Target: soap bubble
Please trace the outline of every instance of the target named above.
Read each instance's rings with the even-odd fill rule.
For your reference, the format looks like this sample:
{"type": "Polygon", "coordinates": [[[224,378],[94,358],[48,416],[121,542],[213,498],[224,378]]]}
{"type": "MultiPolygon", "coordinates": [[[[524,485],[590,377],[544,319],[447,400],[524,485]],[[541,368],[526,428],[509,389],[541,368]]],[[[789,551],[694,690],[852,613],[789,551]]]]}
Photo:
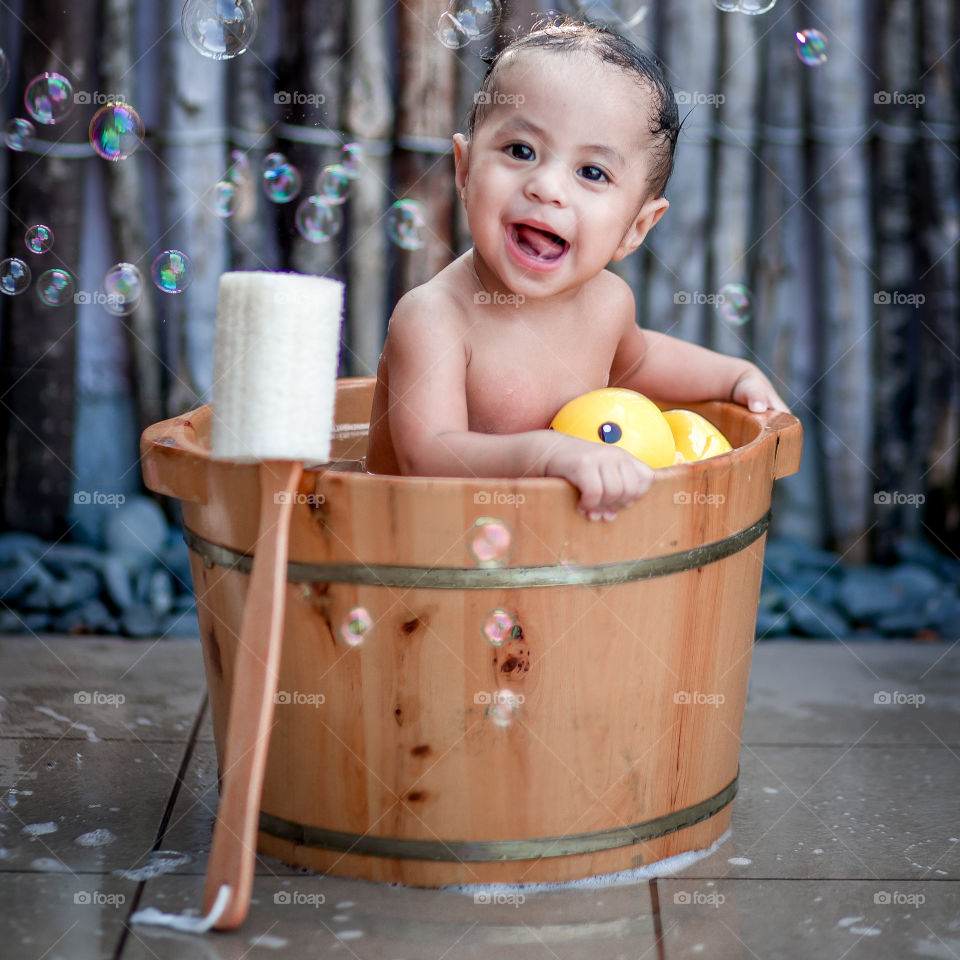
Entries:
{"type": "Polygon", "coordinates": [[[723,319],[732,325],[741,326],[747,323],[750,319],[752,306],[750,292],[746,286],[736,283],[728,283],[721,288],[717,300],[717,309],[723,319]]]}
{"type": "Polygon", "coordinates": [[[299,206],[295,215],[295,221],[297,229],[302,236],[311,243],[321,243],[327,241],[340,232],[342,225],[342,214],[339,206],[332,206],[330,201],[326,198],[314,195],[304,199],[299,206]]]}
{"type": "Polygon", "coordinates": [[[116,316],[126,316],[134,311],[142,299],[143,279],[139,270],[133,263],[121,262],[112,266],[105,275],[103,285],[105,296],[104,306],[107,311],[116,316]]]}
{"type": "Polygon", "coordinates": [[[23,260],[14,257],[3,260],[0,264],[0,292],[7,295],[13,296],[21,294],[29,287],[32,275],[29,267],[23,260]]]}
{"type": "Polygon", "coordinates": [[[387,229],[390,239],[402,249],[413,250],[422,248],[426,242],[423,235],[426,225],[422,204],[412,199],[406,198],[397,201],[393,204],[387,214],[387,229]]]}
{"type": "Polygon", "coordinates": [[[265,170],[263,176],[263,184],[266,195],[272,202],[280,204],[290,202],[299,194],[302,184],[301,175],[297,168],[287,162],[282,165],[265,170]]]}
{"type": "Polygon", "coordinates": [[[231,163],[226,176],[226,180],[234,184],[239,184],[244,182],[249,178],[250,172],[250,165],[247,155],[241,151],[234,149],[231,153],[231,163]]]}
{"type": "Polygon", "coordinates": [[[65,77],[56,73],[43,73],[31,80],[26,89],[24,99],[27,111],[34,120],[45,125],[54,124],[64,119],[70,112],[74,104],[72,83],[65,77]]]}
{"type": "Polygon", "coordinates": [[[511,532],[504,522],[496,518],[482,517],[476,520],[468,541],[468,548],[478,566],[488,568],[502,566],[509,555],[511,548],[511,532]]]}
{"type": "Polygon", "coordinates": [[[573,6],[576,16],[580,19],[614,25],[622,29],[635,27],[645,19],[649,10],[649,5],[635,0],[574,0],[573,6]]]}
{"type": "Polygon", "coordinates": [[[36,133],[34,125],[28,120],[21,118],[15,118],[8,121],[4,128],[4,141],[9,149],[20,152],[26,149],[27,141],[35,137],[36,133]]]}
{"type": "Polygon", "coordinates": [[[37,284],[37,295],[41,302],[49,306],[61,306],[71,301],[73,297],[75,286],[73,278],[69,272],[61,269],[50,269],[40,275],[37,284]]]}
{"type": "Polygon", "coordinates": [[[213,213],[219,218],[227,218],[233,215],[236,209],[236,185],[232,182],[225,180],[217,183],[213,189],[213,213]]]}
{"type": "Polygon", "coordinates": [[[0,91],[6,88],[9,81],[10,71],[9,61],[4,51],[0,48],[0,91]]]}
{"type": "Polygon", "coordinates": [[[340,623],[339,632],[341,640],[349,646],[354,647],[360,646],[373,627],[373,620],[368,611],[362,607],[354,607],[346,613],[340,623]]]}
{"type": "Polygon", "coordinates": [[[128,158],[142,143],[145,131],[142,120],[134,108],[124,102],[113,102],[101,107],[94,115],[89,125],[88,134],[90,142],[95,152],[102,158],[112,161],[118,161],[128,158]]]}
{"type": "Polygon", "coordinates": [[[482,628],[482,633],[489,643],[494,646],[500,646],[514,636],[514,632],[519,629],[515,617],[505,609],[497,608],[492,610],[486,615],[482,628]]]}
{"type": "Polygon", "coordinates": [[[734,12],[738,10],[740,6],[740,0],[714,0],[714,5],[720,10],[726,12],[734,12]]]}
{"type": "Polygon", "coordinates": [[[359,164],[363,161],[364,153],[362,146],[357,143],[348,143],[342,147],[341,154],[341,164],[347,176],[354,180],[360,176],[359,164]]]}
{"type": "Polygon", "coordinates": [[[493,694],[492,701],[487,707],[486,715],[496,726],[505,727],[511,724],[519,711],[524,697],[506,689],[500,689],[493,694]]]}
{"type": "Polygon", "coordinates": [[[317,179],[317,193],[323,197],[331,204],[340,204],[345,202],[350,192],[352,177],[343,165],[337,164],[324,167],[317,179]]]}
{"type": "Polygon", "coordinates": [[[776,5],[776,0],[740,0],[739,5],[739,12],[749,15],[760,15],[768,12],[776,5]]]}
{"type": "Polygon", "coordinates": [[[231,59],[245,52],[255,37],[258,26],[258,16],[251,0],[187,0],[181,12],[181,26],[187,41],[202,55],[215,61],[231,59]]]}
{"type": "Polygon", "coordinates": [[[172,294],[181,293],[189,284],[192,278],[192,271],[190,262],[187,256],[180,251],[172,249],[163,252],[153,261],[151,272],[153,281],[157,288],[163,292],[172,294]]]}
{"type": "Polygon", "coordinates": [[[54,242],[54,231],[49,227],[42,224],[36,224],[28,228],[25,234],[25,242],[28,249],[35,253],[40,254],[45,253],[52,249],[54,242]]]}
{"type": "Polygon", "coordinates": [[[492,32],[500,18],[501,9],[499,0],[452,0],[447,9],[438,20],[436,35],[442,44],[450,49],[460,49],[479,37],[486,35],[492,32]]]}
{"type": "Polygon", "coordinates": [[[278,152],[273,152],[266,155],[263,162],[263,169],[264,173],[271,172],[289,163],[284,153],[278,152]]]}
{"type": "Polygon", "coordinates": [[[827,40],[823,33],[815,29],[804,29],[795,34],[797,45],[797,54],[804,64],[812,67],[822,65],[827,59],[827,40]]]}

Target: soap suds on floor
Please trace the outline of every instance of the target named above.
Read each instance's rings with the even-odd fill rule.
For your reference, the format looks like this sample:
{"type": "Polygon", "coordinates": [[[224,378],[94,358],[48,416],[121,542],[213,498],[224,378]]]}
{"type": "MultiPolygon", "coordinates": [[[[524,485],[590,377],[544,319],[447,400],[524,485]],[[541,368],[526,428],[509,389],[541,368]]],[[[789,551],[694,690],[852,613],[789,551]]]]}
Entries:
{"type": "Polygon", "coordinates": [[[59,721],[68,723],[71,727],[85,732],[89,742],[100,742],[100,738],[97,737],[94,728],[86,724],[74,721],[46,706],[34,706],[35,710],[59,721]]]}

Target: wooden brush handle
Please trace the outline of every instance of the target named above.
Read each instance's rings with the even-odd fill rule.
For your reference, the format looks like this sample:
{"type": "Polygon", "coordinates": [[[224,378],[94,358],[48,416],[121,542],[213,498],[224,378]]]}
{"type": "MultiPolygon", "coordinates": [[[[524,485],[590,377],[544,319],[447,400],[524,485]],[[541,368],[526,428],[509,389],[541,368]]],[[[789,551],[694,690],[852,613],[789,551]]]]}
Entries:
{"type": "Polygon", "coordinates": [[[205,892],[205,912],[209,912],[222,883],[232,888],[228,906],[214,927],[221,930],[234,929],[243,922],[249,907],[253,879],[261,793],[276,691],[284,621],[290,515],[302,473],[301,462],[271,461],[260,464],[260,506],[258,534],[236,656],[222,769],[222,788],[207,869],[205,892]]]}

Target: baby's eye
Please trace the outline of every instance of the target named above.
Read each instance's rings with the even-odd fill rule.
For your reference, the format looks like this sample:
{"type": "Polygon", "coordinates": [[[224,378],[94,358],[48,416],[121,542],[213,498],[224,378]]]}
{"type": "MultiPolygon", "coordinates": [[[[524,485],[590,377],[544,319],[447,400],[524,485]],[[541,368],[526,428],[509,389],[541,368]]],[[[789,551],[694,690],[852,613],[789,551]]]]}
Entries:
{"type": "Polygon", "coordinates": [[[519,143],[511,143],[506,149],[514,159],[525,160],[533,159],[534,153],[532,149],[527,144],[519,143]]]}
{"type": "Polygon", "coordinates": [[[604,171],[597,167],[592,165],[588,165],[581,168],[581,169],[586,179],[595,182],[601,182],[609,179],[604,171]]]}

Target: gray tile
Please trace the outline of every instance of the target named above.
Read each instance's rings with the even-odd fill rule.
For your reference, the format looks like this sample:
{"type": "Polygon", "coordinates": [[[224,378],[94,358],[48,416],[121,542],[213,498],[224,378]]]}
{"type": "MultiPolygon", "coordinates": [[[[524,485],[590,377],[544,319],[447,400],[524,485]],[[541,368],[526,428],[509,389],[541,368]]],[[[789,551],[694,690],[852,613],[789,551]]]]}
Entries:
{"type": "MultiPolygon", "coordinates": [[[[392,960],[396,958],[478,960],[499,957],[539,960],[581,960],[588,953],[592,960],[617,960],[654,955],[654,929],[648,883],[595,890],[580,888],[527,894],[498,902],[476,902],[472,893],[449,889],[433,891],[319,876],[290,878],[256,877],[251,911],[240,930],[201,939],[137,925],[123,954],[124,960],[191,960],[195,958],[239,958],[254,945],[273,948],[282,956],[315,957],[341,956],[355,960],[392,960]]],[[[167,875],[148,883],[141,904],[176,913],[201,906],[203,880],[167,875]]]]}
{"type": "Polygon", "coordinates": [[[49,874],[0,874],[0,900],[3,904],[2,941],[0,952],[6,960],[108,960],[114,956],[136,887],[135,883],[108,876],[49,874]]]}
{"type": "Polygon", "coordinates": [[[871,743],[960,744],[960,644],[924,644],[903,642],[863,643],[776,642],[755,646],[742,739],[749,744],[790,743],[871,743]]]}
{"type": "Polygon", "coordinates": [[[199,641],[175,639],[151,640],[87,639],[43,636],[0,638],[0,706],[3,736],[87,739],[91,729],[98,738],[155,741],[185,739],[193,724],[206,687],[199,641]]]}
{"type": "Polygon", "coordinates": [[[674,879],[657,881],[665,955],[670,960],[687,958],[789,960],[812,958],[819,960],[900,960],[906,956],[955,960],[960,951],[960,882],[932,882],[741,880],[700,881],[674,879]]]}
{"type": "Polygon", "coordinates": [[[757,747],[746,745],[741,750],[740,790],[733,804],[732,836],[712,854],[684,870],[684,877],[825,878],[940,880],[960,878],[960,822],[956,798],[960,791],[960,755],[946,747],[757,747]]]}
{"type": "Polygon", "coordinates": [[[178,744],[145,744],[116,741],[79,742],[71,740],[0,740],[0,870],[106,874],[140,865],[151,851],[175,780],[182,749],[178,744]]]}

